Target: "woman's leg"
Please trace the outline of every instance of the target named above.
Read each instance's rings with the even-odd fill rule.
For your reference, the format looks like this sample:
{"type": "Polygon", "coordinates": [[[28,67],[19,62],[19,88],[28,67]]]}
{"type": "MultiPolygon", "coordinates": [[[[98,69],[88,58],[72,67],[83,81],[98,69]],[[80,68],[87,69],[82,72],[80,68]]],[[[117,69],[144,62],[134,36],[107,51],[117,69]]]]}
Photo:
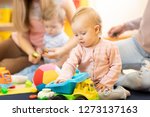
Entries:
{"type": "Polygon", "coordinates": [[[12,39],[9,39],[0,43],[0,67],[5,67],[13,74],[18,72],[24,68],[32,64],[28,61],[28,58],[26,54],[16,45],[12,39]]]}
{"type": "Polygon", "coordinates": [[[6,67],[10,72],[12,74],[16,73],[20,71],[26,67],[30,66],[32,64],[28,61],[28,57],[26,56],[18,56],[20,57],[13,58],[9,58],[3,59],[0,63],[0,67],[6,67]]]}
{"type": "Polygon", "coordinates": [[[150,59],[150,54],[146,53],[140,45],[134,40],[136,39],[131,38],[126,40],[115,42],[118,45],[122,61],[123,67],[123,69],[133,69],[140,70],[140,71],[138,71],[131,73],[120,76],[116,84],[117,86],[121,85],[122,86],[127,87],[131,89],[139,90],[148,88],[149,87],[150,89],[150,82],[149,78],[150,72],[148,71],[141,71],[142,68],[144,67],[145,63],[144,61],[147,60],[149,61],[150,59]]]}
{"type": "Polygon", "coordinates": [[[144,57],[141,53],[139,49],[137,47],[135,43],[133,38],[128,38],[130,39],[127,39],[119,41],[113,42],[118,46],[122,62],[122,65],[123,69],[134,69],[138,70],[140,69],[142,64],[141,64],[144,59],[144,57]]]}
{"type": "Polygon", "coordinates": [[[132,73],[126,74],[120,77],[116,84],[116,86],[120,86],[119,85],[132,89],[137,90],[149,91],[150,87],[150,63],[149,61],[145,61],[144,65],[141,67],[140,71],[130,72],[132,73]]]}
{"type": "Polygon", "coordinates": [[[137,71],[130,73],[120,76],[116,84],[114,85],[118,86],[122,86],[130,89],[138,90],[141,90],[142,88],[142,79],[140,75],[140,71],[137,71]]]}

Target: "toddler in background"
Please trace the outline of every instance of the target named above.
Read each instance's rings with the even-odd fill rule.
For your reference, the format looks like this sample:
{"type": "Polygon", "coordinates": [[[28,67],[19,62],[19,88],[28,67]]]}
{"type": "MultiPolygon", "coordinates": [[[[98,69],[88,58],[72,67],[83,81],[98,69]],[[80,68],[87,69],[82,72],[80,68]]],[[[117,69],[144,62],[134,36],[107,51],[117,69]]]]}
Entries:
{"type": "Polygon", "coordinates": [[[126,99],[130,94],[130,92],[120,86],[114,89],[114,85],[118,79],[118,77],[121,71],[121,62],[120,55],[118,51],[118,49],[112,42],[105,40],[104,40],[100,37],[102,24],[101,26],[101,19],[97,12],[93,9],[88,7],[84,7],[78,9],[72,19],[72,27],[74,35],[74,39],[78,40],[78,45],[72,50],[69,57],[62,67],[61,73],[57,79],[56,78],[55,83],[60,83],[65,81],[73,76],[78,65],[78,69],[82,72],[86,72],[89,73],[91,78],[94,83],[95,87],[98,92],[101,99],[126,99]]]}
{"type": "MultiPolygon", "coordinates": [[[[67,55],[65,55],[62,59],[62,57],[59,59],[51,59],[47,58],[47,57],[49,53],[48,49],[50,48],[54,48],[61,47],[66,44],[69,39],[69,38],[63,30],[64,23],[65,17],[65,11],[59,6],[55,6],[53,7],[44,9],[43,12],[42,16],[43,22],[45,28],[45,32],[46,32],[44,36],[44,48],[42,48],[38,49],[38,52],[43,56],[44,62],[45,63],[53,63],[60,67],[61,67],[64,62],[66,59],[67,55]]],[[[28,67],[16,74],[15,73],[15,77],[17,75],[18,76],[17,80],[17,82],[21,74],[20,81],[22,76],[26,76],[30,79],[28,80],[32,80],[32,79],[34,75],[35,70],[41,65],[40,64],[34,65],[28,67]]],[[[39,55],[37,54],[36,54],[35,57],[39,55]]],[[[43,65],[43,62],[42,63],[43,65]]]]}
{"type": "Polygon", "coordinates": [[[49,52],[48,49],[53,48],[61,47],[65,45],[67,42],[69,38],[63,30],[65,16],[65,12],[61,7],[57,6],[53,7],[55,8],[48,8],[43,11],[43,13],[42,17],[46,33],[45,32],[44,39],[44,45],[45,45],[43,57],[44,57],[44,63],[54,63],[60,67],[61,67],[65,60],[66,60],[66,56],[60,59],[49,59],[48,56],[49,52]]]}

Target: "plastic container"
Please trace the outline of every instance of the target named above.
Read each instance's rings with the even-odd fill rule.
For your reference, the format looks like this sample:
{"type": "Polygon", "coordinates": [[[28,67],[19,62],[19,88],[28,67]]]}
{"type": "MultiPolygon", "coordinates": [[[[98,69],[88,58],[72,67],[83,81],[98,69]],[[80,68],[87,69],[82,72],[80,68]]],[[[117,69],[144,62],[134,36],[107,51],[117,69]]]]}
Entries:
{"type": "Polygon", "coordinates": [[[70,79],[65,82],[60,83],[56,84],[54,82],[50,82],[52,83],[46,85],[46,88],[49,88],[53,91],[57,93],[66,94],[72,94],[74,90],[74,89],[76,86],[76,84],[85,80],[91,76],[87,73],[78,73],[80,74],[76,74],[76,75],[71,78],[73,79],[70,79]]]}

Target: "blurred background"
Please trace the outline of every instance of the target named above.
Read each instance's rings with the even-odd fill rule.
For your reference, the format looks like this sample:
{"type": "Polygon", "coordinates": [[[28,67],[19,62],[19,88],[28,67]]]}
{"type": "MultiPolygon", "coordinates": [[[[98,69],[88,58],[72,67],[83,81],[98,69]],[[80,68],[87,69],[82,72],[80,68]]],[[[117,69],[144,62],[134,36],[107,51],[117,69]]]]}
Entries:
{"type": "MultiPolygon", "coordinates": [[[[101,17],[103,22],[103,30],[102,28],[103,35],[107,35],[108,30],[113,26],[135,18],[142,16],[144,9],[148,0],[73,0],[76,6],[76,7],[83,6],[90,6],[97,10],[101,17]]],[[[13,29],[12,26],[11,20],[12,6],[12,1],[14,0],[0,0],[0,41],[3,40],[7,39],[10,35],[10,31],[13,29]]],[[[67,27],[69,27],[67,23],[66,32],[70,35],[71,35],[70,28],[67,27]]]]}
{"type": "Polygon", "coordinates": [[[103,23],[103,32],[104,34],[107,33],[107,32],[112,26],[117,25],[122,23],[139,17],[142,16],[144,9],[148,0],[89,0],[90,6],[96,9],[99,13],[102,19],[103,23]]]}

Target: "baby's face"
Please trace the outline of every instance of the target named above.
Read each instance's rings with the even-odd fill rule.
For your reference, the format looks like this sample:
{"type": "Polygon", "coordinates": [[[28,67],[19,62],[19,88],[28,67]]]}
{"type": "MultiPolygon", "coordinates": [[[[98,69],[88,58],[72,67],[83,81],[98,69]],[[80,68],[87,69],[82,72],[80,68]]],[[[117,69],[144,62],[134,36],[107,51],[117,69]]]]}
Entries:
{"type": "Polygon", "coordinates": [[[74,38],[78,40],[79,44],[85,47],[91,47],[97,44],[99,40],[99,38],[94,25],[90,22],[87,20],[85,19],[88,17],[82,16],[79,17],[78,16],[72,24],[72,27],[74,35],[74,38]]]}
{"type": "Polygon", "coordinates": [[[52,19],[47,21],[43,21],[45,28],[46,33],[50,35],[51,36],[55,36],[60,33],[61,33],[61,32],[63,29],[63,23],[62,23],[58,20],[54,18],[55,19],[52,19]]]}

